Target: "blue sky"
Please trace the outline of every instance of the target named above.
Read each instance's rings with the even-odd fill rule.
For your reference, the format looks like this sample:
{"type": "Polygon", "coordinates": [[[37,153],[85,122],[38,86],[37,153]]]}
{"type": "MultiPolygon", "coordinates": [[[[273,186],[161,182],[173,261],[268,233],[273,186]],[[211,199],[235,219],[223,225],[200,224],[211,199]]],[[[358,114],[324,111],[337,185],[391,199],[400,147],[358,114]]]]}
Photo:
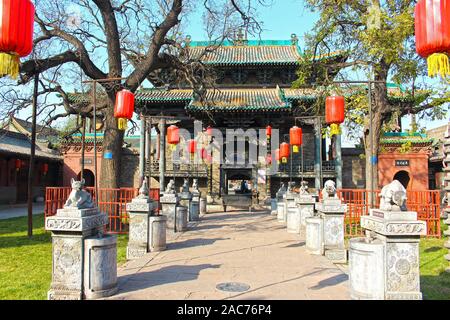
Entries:
{"type": "MultiPolygon", "coordinates": [[[[268,6],[259,6],[257,9],[257,20],[261,22],[263,29],[261,36],[262,39],[271,40],[289,40],[292,33],[296,33],[300,40],[299,43],[302,48],[304,41],[304,34],[310,31],[313,27],[315,22],[318,18],[318,14],[311,12],[304,7],[303,0],[272,0],[272,4],[268,6]]],[[[196,10],[188,19],[184,33],[191,35],[193,41],[200,40],[206,40],[207,36],[204,30],[201,15],[203,10],[196,10]]],[[[430,129],[438,126],[447,124],[447,119],[438,121],[428,122],[422,121],[418,124],[424,126],[430,129]]],[[[404,128],[409,128],[410,122],[410,117],[405,117],[402,121],[404,128]]],[[[18,115],[24,119],[29,116],[31,110],[25,110],[18,115]]],[[[343,146],[349,146],[353,143],[344,139],[343,146]]]]}

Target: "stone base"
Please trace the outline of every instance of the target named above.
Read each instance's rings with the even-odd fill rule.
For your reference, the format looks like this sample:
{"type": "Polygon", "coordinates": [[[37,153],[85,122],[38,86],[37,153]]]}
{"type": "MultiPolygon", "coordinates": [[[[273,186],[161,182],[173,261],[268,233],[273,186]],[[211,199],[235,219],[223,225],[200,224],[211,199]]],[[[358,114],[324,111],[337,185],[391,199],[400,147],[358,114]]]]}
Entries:
{"type": "Polygon", "coordinates": [[[323,255],[324,250],[323,245],[323,231],[322,233],[323,225],[323,220],[319,217],[315,217],[311,218],[306,218],[306,248],[311,254],[318,255],[323,255]]]}
{"type": "Polygon", "coordinates": [[[310,203],[299,203],[298,206],[300,211],[301,219],[301,226],[306,227],[306,219],[310,217],[314,217],[314,204],[310,203]]]}
{"type": "Polygon", "coordinates": [[[126,259],[128,260],[132,260],[140,258],[145,255],[148,251],[146,250],[148,250],[146,246],[140,246],[134,245],[129,243],[127,247],[126,255],[126,259]]]}
{"type": "Polygon", "coordinates": [[[199,202],[193,201],[192,200],[191,205],[189,212],[189,221],[199,221],[199,202]]]}
{"type": "Polygon", "coordinates": [[[422,300],[422,293],[418,292],[400,292],[402,293],[394,292],[387,292],[386,295],[385,299],[388,300],[422,300]]]}
{"type": "Polygon", "coordinates": [[[277,218],[279,222],[286,222],[286,203],[284,202],[279,202],[277,205],[277,218]]]}
{"type": "Polygon", "coordinates": [[[153,252],[157,252],[166,250],[166,224],[167,218],[161,215],[159,216],[151,216],[149,222],[150,226],[149,233],[149,238],[148,251],[153,252]]]}
{"type": "Polygon", "coordinates": [[[179,206],[181,207],[177,207],[176,212],[176,232],[183,232],[187,230],[188,224],[188,212],[186,207],[185,207],[179,206]]]}
{"type": "Polygon", "coordinates": [[[117,237],[113,235],[105,235],[101,238],[93,237],[85,239],[84,264],[84,294],[86,299],[93,299],[110,296],[116,293],[118,289],[117,284],[117,237]]]}
{"type": "Polygon", "coordinates": [[[81,290],[74,290],[54,289],[50,289],[47,294],[47,299],[50,300],[82,300],[82,294],[81,290]]]}
{"type": "Polygon", "coordinates": [[[287,232],[289,233],[300,234],[301,230],[301,216],[299,208],[288,208],[287,211],[287,232]]]}
{"type": "Polygon", "coordinates": [[[340,264],[344,264],[347,263],[347,250],[345,249],[327,249],[329,250],[325,250],[325,257],[326,257],[331,261],[334,263],[340,264]]]}

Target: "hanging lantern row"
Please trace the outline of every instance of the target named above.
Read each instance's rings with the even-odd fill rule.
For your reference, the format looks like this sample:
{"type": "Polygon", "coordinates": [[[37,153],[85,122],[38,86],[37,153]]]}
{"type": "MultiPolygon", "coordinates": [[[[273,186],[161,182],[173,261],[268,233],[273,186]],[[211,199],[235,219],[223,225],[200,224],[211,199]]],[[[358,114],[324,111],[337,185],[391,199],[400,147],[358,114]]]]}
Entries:
{"type": "Polygon", "coordinates": [[[131,119],[133,115],[135,103],[135,97],[133,93],[126,89],[124,89],[116,93],[116,99],[114,111],[114,117],[118,119],[118,130],[127,130],[127,121],[131,119]]]}
{"type": "Polygon", "coordinates": [[[283,164],[287,163],[287,161],[290,155],[290,145],[288,143],[284,142],[281,144],[280,145],[280,156],[283,164]]]}
{"type": "Polygon", "coordinates": [[[428,76],[433,77],[440,75],[443,79],[450,75],[450,68],[448,54],[450,51],[450,4],[448,0],[419,0],[415,8],[415,30],[416,50],[419,55],[427,59],[428,69],[428,76]]]}
{"type": "Polygon", "coordinates": [[[302,133],[303,135],[302,129],[296,126],[295,126],[290,129],[290,143],[293,147],[293,151],[294,153],[298,153],[299,152],[299,148],[302,144],[302,133]]]}
{"type": "Polygon", "coordinates": [[[179,143],[180,142],[179,129],[177,126],[173,125],[172,125],[167,128],[167,140],[170,146],[172,151],[175,150],[176,147],[179,143]]]}
{"type": "Polygon", "coordinates": [[[272,135],[272,128],[269,124],[266,128],[266,133],[267,139],[270,139],[272,135]]]}
{"type": "Polygon", "coordinates": [[[32,52],[33,46],[34,17],[35,13],[35,8],[33,4],[30,0],[0,0],[0,57],[0,77],[8,75],[13,79],[17,79],[19,72],[20,57],[28,56],[32,52]]]}
{"type": "Polygon", "coordinates": [[[331,96],[326,98],[325,117],[326,123],[330,125],[331,130],[330,131],[330,136],[337,135],[341,134],[341,130],[340,125],[344,122],[345,118],[345,100],[343,96],[331,96]]]}

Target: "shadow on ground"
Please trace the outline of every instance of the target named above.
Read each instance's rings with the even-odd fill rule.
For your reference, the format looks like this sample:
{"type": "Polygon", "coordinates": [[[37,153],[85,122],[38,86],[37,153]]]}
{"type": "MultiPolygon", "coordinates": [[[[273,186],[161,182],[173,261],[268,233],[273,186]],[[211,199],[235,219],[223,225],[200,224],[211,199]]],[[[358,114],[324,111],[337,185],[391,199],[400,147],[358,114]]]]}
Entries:
{"type": "Polygon", "coordinates": [[[172,243],[168,243],[167,245],[167,249],[172,250],[183,249],[191,247],[202,246],[211,245],[218,241],[230,240],[230,238],[217,238],[209,239],[199,238],[197,239],[190,239],[183,241],[172,243]]]}
{"type": "Polygon", "coordinates": [[[178,282],[189,281],[198,279],[199,273],[203,270],[220,268],[221,265],[205,264],[191,266],[179,265],[164,267],[154,271],[144,272],[123,276],[118,278],[119,288],[119,294],[129,292],[136,291],[165,284],[178,282]],[[126,285],[126,289],[122,288],[126,285]]]}

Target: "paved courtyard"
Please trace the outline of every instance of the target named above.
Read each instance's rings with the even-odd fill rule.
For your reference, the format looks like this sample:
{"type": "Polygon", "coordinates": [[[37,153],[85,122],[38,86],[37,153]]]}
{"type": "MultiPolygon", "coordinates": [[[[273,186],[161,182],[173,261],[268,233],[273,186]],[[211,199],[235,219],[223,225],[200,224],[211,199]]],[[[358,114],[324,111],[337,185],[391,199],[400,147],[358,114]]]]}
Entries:
{"type": "Polygon", "coordinates": [[[151,253],[138,260],[129,262],[118,269],[119,283],[119,293],[111,299],[281,299],[313,299],[328,300],[349,299],[348,278],[347,274],[324,257],[311,255],[306,251],[304,233],[300,235],[289,234],[284,226],[266,212],[251,213],[247,212],[231,212],[204,215],[201,222],[190,224],[190,231],[176,234],[168,231],[168,247],[166,251],[158,253],[151,253]],[[249,291],[238,293],[223,292],[216,289],[216,285],[225,282],[235,282],[244,283],[250,286],[249,291]]]}

